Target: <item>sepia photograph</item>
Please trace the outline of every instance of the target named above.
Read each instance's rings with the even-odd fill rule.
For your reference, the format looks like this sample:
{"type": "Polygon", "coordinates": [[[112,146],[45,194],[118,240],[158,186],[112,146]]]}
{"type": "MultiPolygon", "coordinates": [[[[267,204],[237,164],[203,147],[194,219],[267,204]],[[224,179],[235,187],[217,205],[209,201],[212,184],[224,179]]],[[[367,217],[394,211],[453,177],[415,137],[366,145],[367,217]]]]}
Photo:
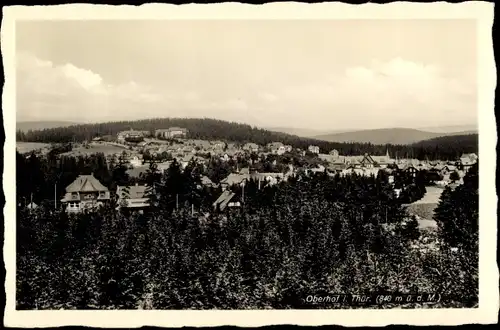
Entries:
{"type": "MultiPolygon", "coordinates": [[[[159,311],[296,310],[313,312],[451,310],[479,313],[481,306],[498,310],[498,280],[498,270],[494,258],[496,240],[495,141],[493,98],[496,81],[491,39],[492,6],[475,4],[483,10],[458,10],[462,4],[443,6],[442,17],[395,16],[389,5],[367,6],[381,15],[314,16],[312,9],[278,17],[280,6],[246,6],[242,4],[152,7],[127,8],[87,5],[81,16],[64,17],[74,6],[13,8],[2,28],[2,52],[6,77],[3,108],[6,136],[4,171],[4,188],[7,201],[5,256],[12,292],[8,293],[13,313],[35,311],[81,311],[154,310],[159,311]],[[491,241],[480,248],[486,272],[480,266],[479,246],[482,239],[491,241]],[[187,15],[200,7],[205,15],[187,15]],[[241,16],[222,15],[232,9],[241,16]],[[494,280],[482,279],[489,272],[494,280]]],[[[347,6],[351,11],[361,13],[363,6],[347,6]]]]}

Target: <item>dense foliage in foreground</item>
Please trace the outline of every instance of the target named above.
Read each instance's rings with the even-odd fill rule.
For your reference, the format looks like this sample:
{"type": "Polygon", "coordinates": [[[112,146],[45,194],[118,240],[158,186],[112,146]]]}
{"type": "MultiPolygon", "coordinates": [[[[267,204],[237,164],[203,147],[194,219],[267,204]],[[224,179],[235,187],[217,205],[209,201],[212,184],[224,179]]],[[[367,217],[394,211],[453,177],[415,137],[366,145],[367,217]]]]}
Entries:
{"type": "MultiPolygon", "coordinates": [[[[444,297],[441,306],[456,307],[473,307],[477,302],[477,244],[461,244],[447,225],[440,225],[438,250],[411,247],[422,242],[415,220],[408,220],[405,209],[394,198],[392,191],[384,181],[368,177],[329,178],[321,175],[311,178],[302,178],[264,189],[250,197],[242,211],[204,217],[192,216],[189,208],[154,208],[150,213],[125,216],[108,207],[95,214],[84,214],[71,217],[59,212],[52,213],[43,208],[37,211],[17,210],[17,309],[93,308],[197,309],[218,308],[337,308],[333,305],[310,305],[304,301],[308,295],[344,293],[402,292],[440,293],[444,297]],[[457,252],[451,251],[450,246],[457,247],[457,252]]],[[[463,188],[474,198],[477,169],[468,175],[463,188]]],[[[442,207],[437,220],[448,224],[456,215],[442,207]]],[[[440,205],[457,204],[452,193],[446,193],[440,205]]],[[[477,213],[470,213],[469,224],[477,223],[477,213]]],[[[153,192],[161,197],[163,187],[153,192]]],[[[462,200],[465,209],[470,201],[462,200]]]]}
{"type": "Polygon", "coordinates": [[[18,131],[16,137],[17,141],[55,143],[80,142],[104,135],[114,136],[121,131],[131,129],[153,132],[157,129],[162,129],[174,126],[184,127],[189,130],[188,136],[195,139],[214,140],[221,140],[240,143],[253,142],[263,146],[271,142],[280,141],[295,148],[307,149],[309,145],[318,145],[322,153],[327,153],[334,149],[338,150],[341,155],[360,155],[367,153],[374,155],[386,155],[387,149],[392,157],[437,160],[455,160],[460,157],[462,153],[478,153],[478,134],[465,135],[432,139],[411,145],[376,145],[368,143],[346,143],[330,142],[309,138],[300,137],[283,133],[266,130],[244,124],[205,118],[158,118],[144,120],[112,122],[93,124],[86,124],[24,132],[18,131]]]}

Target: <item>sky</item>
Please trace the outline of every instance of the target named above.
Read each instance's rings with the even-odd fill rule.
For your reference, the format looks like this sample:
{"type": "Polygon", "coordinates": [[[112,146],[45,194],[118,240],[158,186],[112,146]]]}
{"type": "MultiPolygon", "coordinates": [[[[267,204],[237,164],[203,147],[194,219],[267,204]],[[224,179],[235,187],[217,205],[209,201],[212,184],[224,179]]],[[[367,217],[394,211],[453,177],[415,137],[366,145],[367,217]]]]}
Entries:
{"type": "Polygon", "coordinates": [[[336,130],[356,128],[423,127],[477,124],[476,27],[474,20],[214,20],[30,21],[16,22],[16,96],[18,121],[56,120],[82,122],[97,122],[165,117],[206,117],[241,122],[263,127],[288,127],[325,130],[336,130]]]}

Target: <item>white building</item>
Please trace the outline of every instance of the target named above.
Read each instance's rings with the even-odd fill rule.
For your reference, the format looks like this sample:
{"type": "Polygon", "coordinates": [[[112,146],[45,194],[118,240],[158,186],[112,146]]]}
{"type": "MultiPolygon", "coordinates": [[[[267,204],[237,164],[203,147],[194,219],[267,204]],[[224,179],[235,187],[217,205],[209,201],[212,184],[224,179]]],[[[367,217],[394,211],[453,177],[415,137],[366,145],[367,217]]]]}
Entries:
{"type": "Polygon", "coordinates": [[[314,146],[312,145],[308,147],[308,151],[312,153],[319,154],[320,152],[319,148],[318,146],[314,146]]]}

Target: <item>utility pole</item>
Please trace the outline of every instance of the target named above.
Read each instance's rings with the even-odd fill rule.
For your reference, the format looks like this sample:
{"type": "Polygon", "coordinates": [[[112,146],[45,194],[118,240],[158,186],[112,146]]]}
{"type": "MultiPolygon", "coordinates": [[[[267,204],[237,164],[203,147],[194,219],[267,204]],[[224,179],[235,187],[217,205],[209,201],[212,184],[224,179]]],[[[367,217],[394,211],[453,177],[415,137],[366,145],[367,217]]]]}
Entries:
{"type": "Polygon", "coordinates": [[[54,194],[54,209],[57,210],[57,182],[55,183],[54,194]]]}
{"type": "Polygon", "coordinates": [[[245,196],[244,195],[245,184],[243,184],[242,191],[242,202],[244,203],[245,196]]]}
{"type": "Polygon", "coordinates": [[[178,210],[178,194],[176,194],[176,210],[178,210]]]}

